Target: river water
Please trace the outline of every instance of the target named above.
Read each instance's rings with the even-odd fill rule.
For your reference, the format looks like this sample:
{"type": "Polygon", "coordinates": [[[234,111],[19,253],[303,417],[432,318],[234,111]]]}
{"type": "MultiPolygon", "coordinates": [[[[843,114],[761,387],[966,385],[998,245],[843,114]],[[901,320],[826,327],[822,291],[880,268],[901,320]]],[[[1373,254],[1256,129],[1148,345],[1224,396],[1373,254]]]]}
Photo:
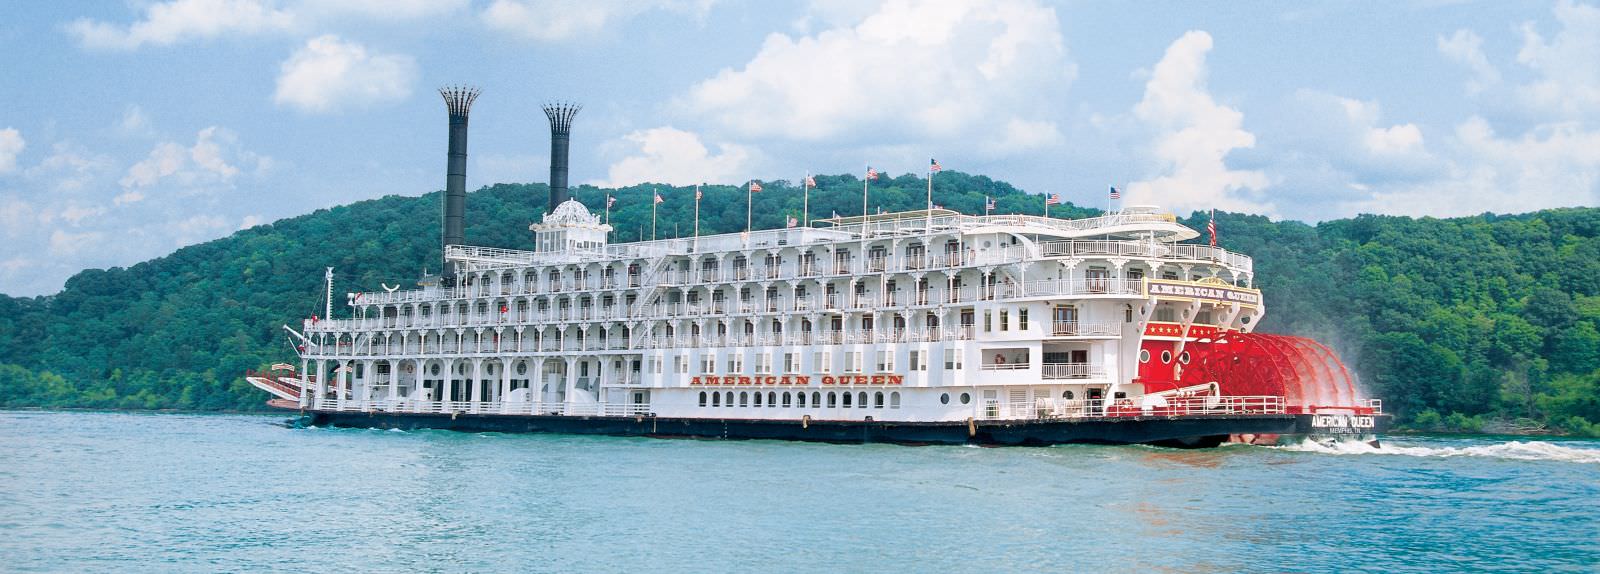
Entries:
{"type": "Polygon", "coordinates": [[[1034,448],[921,447],[595,437],[285,428],[284,417],[0,411],[0,571],[214,572],[218,571],[363,572],[615,571],[710,572],[793,571],[1153,571],[1184,572],[1283,571],[1600,571],[1600,441],[1395,436],[1377,451],[1366,446],[1276,448],[1236,446],[1200,451],[1094,446],[1034,448]]]}

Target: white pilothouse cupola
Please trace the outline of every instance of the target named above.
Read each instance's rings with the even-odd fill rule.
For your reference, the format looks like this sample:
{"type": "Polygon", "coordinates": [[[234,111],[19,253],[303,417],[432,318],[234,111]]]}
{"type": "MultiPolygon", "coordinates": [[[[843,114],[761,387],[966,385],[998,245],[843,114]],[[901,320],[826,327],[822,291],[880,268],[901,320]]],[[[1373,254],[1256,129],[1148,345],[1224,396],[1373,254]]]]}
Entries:
{"type": "Polygon", "coordinates": [[[567,199],[551,213],[545,215],[543,222],[530,225],[529,229],[533,231],[535,236],[536,252],[603,255],[607,244],[607,237],[612,227],[601,222],[599,216],[593,214],[583,205],[574,199],[567,199]]]}

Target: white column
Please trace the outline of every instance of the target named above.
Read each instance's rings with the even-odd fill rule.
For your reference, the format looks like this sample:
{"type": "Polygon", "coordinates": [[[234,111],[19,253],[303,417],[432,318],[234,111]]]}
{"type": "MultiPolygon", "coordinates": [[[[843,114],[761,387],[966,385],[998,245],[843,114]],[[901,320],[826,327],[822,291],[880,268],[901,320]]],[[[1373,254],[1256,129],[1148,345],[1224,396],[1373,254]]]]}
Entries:
{"type": "Polygon", "coordinates": [[[445,376],[443,380],[443,385],[440,394],[439,400],[444,401],[450,401],[453,395],[453,384],[456,373],[455,365],[457,361],[452,358],[445,360],[445,376]]]}
{"type": "Polygon", "coordinates": [[[478,404],[481,400],[482,378],[482,359],[472,359],[472,378],[469,389],[469,400],[471,403],[471,412],[477,412],[478,408],[478,404]]]}

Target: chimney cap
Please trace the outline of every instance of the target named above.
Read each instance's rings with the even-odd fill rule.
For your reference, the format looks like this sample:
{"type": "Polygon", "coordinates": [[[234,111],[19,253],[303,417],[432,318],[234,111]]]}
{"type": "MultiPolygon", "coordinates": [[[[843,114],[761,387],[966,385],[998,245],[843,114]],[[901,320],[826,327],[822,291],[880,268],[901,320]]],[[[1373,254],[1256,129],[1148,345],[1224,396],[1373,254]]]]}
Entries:
{"type": "Polygon", "coordinates": [[[572,121],[575,116],[582,108],[582,104],[569,101],[554,101],[543,103],[542,108],[548,118],[553,132],[563,133],[570,132],[572,121]]]}
{"type": "Polygon", "coordinates": [[[453,116],[467,116],[472,104],[481,92],[480,88],[474,86],[460,85],[442,87],[438,90],[446,103],[449,114],[453,116]]]}

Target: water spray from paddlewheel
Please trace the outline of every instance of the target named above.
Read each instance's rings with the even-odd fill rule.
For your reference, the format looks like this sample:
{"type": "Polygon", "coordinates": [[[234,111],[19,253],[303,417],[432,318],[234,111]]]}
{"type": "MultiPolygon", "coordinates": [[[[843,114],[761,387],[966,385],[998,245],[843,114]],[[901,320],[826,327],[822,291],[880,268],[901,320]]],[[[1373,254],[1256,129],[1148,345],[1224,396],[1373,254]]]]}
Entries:
{"type": "Polygon", "coordinates": [[[1192,359],[1182,375],[1186,381],[1217,381],[1223,395],[1284,396],[1286,410],[1291,413],[1339,412],[1365,414],[1373,413],[1372,404],[1360,392],[1350,371],[1328,347],[1311,339],[1283,335],[1231,332],[1220,334],[1209,343],[1192,347],[1192,359]]]}

